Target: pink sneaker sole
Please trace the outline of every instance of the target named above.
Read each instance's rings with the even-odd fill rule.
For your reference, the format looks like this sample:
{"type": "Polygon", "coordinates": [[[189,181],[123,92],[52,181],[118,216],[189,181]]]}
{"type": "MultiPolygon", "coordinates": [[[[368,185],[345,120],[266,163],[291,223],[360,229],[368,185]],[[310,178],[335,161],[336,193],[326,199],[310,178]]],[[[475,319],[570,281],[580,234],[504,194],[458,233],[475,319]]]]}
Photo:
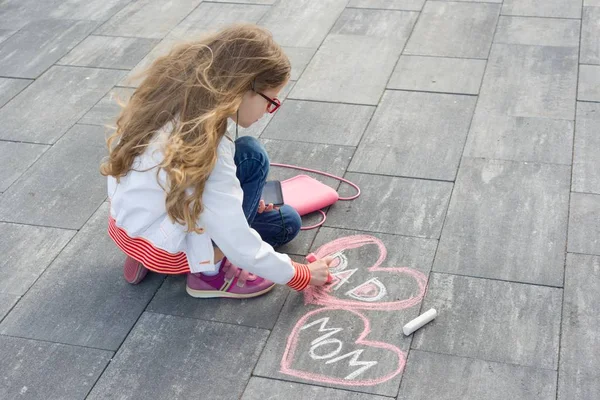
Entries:
{"type": "Polygon", "coordinates": [[[139,283],[147,276],[148,270],[142,264],[128,256],[124,264],[124,277],[127,282],[131,284],[135,285],[139,283]]]}
{"type": "Polygon", "coordinates": [[[199,290],[193,289],[186,285],[186,290],[189,295],[196,298],[235,298],[239,299],[256,297],[264,294],[272,290],[275,286],[274,282],[272,285],[258,292],[242,294],[223,291],[214,289],[215,290],[199,290]]]}

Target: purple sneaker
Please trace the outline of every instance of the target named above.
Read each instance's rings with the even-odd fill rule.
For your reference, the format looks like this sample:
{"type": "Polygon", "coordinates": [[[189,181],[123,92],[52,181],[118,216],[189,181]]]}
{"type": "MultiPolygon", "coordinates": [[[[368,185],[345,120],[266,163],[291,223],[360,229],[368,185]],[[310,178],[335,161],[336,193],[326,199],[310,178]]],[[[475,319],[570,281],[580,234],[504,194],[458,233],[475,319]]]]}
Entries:
{"type": "Polygon", "coordinates": [[[189,273],[187,276],[187,284],[186,289],[188,294],[197,298],[212,298],[216,297],[239,298],[247,298],[259,296],[271,290],[275,285],[274,283],[247,272],[231,264],[227,258],[223,258],[218,274],[213,276],[207,276],[200,273],[193,274],[189,273]]]}
{"type": "Polygon", "coordinates": [[[127,258],[124,264],[124,277],[127,282],[131,284],[135,285],[139,283],[144,279],[147,274],[148,270],[142,264],[131,257],[127,256],[127,258]]]}

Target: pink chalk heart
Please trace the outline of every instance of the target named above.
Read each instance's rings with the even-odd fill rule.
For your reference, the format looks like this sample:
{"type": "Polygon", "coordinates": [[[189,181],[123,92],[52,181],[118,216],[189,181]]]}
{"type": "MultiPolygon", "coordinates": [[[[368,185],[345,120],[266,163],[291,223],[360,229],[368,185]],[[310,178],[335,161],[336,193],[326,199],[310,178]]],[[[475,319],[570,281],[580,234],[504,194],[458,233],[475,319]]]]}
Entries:
{"type": "MultiPolygon", "coordinates": [[[[402,373],[406,362],[406,354],[400,349],[387,343],[365,340],[371,330],[369,320],[362,314],[356,311],[333,308],[322,308],[310,312],[305,315],[297,322],[288,338],[283,356],[280,365],[280,372],[295,377],[322,383],[349,386],[373,386],[385,382],[402,373]],[[329,318],[326,313],[349,312],[359,317],[363,323],[363,329],[361,333],[351,346],[352,350],[338,348],[336,353],[313,355],[314,362],[320,362],[328,364],[337,363],[343,363],[349,367],[347,376],[343,378],[296,369],[292,366],[298,346],[299,336],[307,327],[312,329],[322,335],[322,340],[316,344],[323,343],[327,341],[337,341],[334,335],[343,329],[333,324],[329,325],[329,318]],[[376,363],[363,352],[369,349],[378,348],[390,353],[393,358],[393,362],[387,372],[375,377],[361,379],[357,378],[363,374],[367,375],[367,370],[376,363]]],[[[315,345],[315,340],[310,343],[315,345]]]]}
{"type": "Polygon", "coordinates": [[[405,309],[419,304],[425,294],[427,283],[427,277],[422,273],[414,269],[402,267],[380,267],[387,255],[386,248],[380,240],[374,237],[366,235],[355,235],[341,238],[328,243],[319,248],[315,253],[318,259],[328,256],[337,256],[330,266],[330,271],[333,275],[333,280],[331,284],[319,287],[310,286],[303,291],[305,304],[311,304],[348,309],[361,310],[384,310],[388,311],[405,309]],[[379,257],[373,266],[369,267],[368,271],[374,274],[372,278],[358,286],[337,292],[335,288],[343,282],[339,281],[348,280],[353,273],[353,269],[346,269],[345,263],[340,261],[341,251],[362,247],[366,245],[375,245],[379,253],[379,257]],[[400,279],[408,277],[417,283],[417,293],[407,299],[392,301],[381,301],[386,295],[385,281],[391,279],[400,279]],[[340,295],[347,296],[341,299],[340,295]]]}

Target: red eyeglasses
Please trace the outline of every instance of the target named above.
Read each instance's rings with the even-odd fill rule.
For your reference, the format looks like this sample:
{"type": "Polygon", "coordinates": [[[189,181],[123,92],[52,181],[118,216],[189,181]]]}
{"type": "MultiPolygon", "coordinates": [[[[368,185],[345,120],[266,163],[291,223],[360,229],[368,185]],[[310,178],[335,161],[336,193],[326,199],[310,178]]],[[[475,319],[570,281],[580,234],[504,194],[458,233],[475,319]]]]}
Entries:
{"type": "Polygon", "coordinates": [[[277,98],[271,98],[267,96],[262,93],[255,90],[254,85],[253,83],[252,85],[252,90],[259,95],[265,99],[268,103],[267,107],[267,111],[271,114],[275,112],[281,105],[281,101],[277,98]]]}
{"type": "Polygon", "coordinates": [[[273,113],[281,106],[281,102],[279,99],[275,98],[272,99],[262,93],[258,92],[255,92],[258,94],[269,102],[268,106],[267,107],[267,111],[272,114],[273,113]]]}

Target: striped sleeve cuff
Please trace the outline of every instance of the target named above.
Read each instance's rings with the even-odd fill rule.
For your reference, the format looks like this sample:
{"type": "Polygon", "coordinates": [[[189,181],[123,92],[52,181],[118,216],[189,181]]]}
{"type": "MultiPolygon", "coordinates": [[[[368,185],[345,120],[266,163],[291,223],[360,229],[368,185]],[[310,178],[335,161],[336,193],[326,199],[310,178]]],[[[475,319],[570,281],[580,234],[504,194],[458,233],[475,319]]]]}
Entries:
{"type": "Polygon", "coordinates": [[[307,287],[310,281],[311,277],[310,271],[307,265],[298,263],[292,261],[292,264],[295,270],[295,274],[292,278],[287,284],[289,287],[297,291],[301,291],[307,287]]]}

